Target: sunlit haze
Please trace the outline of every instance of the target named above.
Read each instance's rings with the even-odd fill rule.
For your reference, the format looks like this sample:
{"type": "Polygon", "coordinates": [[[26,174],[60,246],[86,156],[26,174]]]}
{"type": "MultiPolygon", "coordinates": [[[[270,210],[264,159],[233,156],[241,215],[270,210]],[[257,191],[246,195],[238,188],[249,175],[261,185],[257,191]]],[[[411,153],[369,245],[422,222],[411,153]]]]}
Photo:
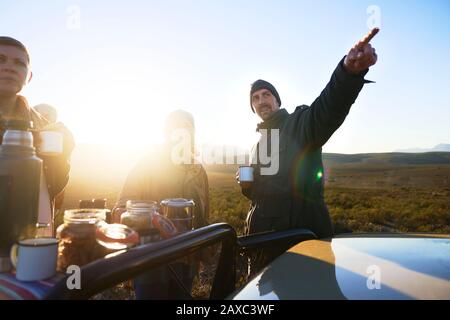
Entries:
{"type": "Polygon", "coordinates": [[[22,92],[33,105],[45,102],[58,108],[61,120],[72,130],[78,144],[103,144],[117,147],[150,145],[162,141],[162,124],[169,111],[182,108],[193,113],[196,123],[198,143],[225,144],[250,147],[256,140],[255,126],[259,120],[249,109],[249,89],[252,81],[261,78],[272,82],[280,94],[284,107],[291,113],[297,105],[311,103],[321,92],[339,61],[357,40],[367,33],[374,12],[367,9],[375,3],[379,11],[380,32],[372,41],[380,60],[365,77],[377,82],[365,86],[343,125],[325,146],[323,151],[344,153],[387,152],[403,148],[429,147],[450,141],[450,78],[449,71],[450,6],[448,1],[320,1],[120,1],[29,1],[5,0],[0,3],[0,28],[2,35],[15,36],[30,49],[34,79],[22,92]]]}

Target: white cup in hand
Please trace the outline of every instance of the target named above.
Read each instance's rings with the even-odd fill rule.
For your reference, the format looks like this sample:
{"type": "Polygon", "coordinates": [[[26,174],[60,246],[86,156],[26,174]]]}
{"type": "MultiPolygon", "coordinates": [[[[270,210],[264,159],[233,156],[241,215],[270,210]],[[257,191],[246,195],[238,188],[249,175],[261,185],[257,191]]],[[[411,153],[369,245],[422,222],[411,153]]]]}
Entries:
{"type": "Polygon", "coordinates": [[[41,141],[38,150],[39,154],[46,156],[56,156],[62,154],[63,150],[63,134],[59,132],[53,131],[40,131],[40,137],[41,141]]]}

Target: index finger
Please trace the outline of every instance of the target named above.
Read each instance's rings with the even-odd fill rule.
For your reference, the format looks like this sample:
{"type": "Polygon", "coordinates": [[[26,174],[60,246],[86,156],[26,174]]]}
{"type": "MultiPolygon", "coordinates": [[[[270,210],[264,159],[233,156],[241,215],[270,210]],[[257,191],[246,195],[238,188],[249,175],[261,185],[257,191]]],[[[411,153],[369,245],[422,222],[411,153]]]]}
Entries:
{"type": "Polygon", "coordinates": [[[369,43],[375,35],[379,32],[379,28],[373,28],[359,43],[358,47],[361,47],[369,43]]]}

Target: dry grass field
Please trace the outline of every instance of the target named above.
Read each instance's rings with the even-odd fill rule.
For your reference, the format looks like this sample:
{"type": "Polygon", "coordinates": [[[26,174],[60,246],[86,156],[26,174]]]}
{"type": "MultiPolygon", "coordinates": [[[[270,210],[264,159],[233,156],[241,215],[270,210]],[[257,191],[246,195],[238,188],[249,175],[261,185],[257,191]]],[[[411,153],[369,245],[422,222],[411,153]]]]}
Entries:
{"type": "MultiPolygon", "coordinates": [[[[337,232],[347,231],[360,232],[393,231],[412,232],[416,231],[431,232],[450,232],[450,164],[428,165],[403,165],[360,163],[334,164],[325,168],[325,198],[337,232]]],[[[210,222],[227,222],[237,229],[238,234],[242,233],[245,219],[250,203],[241,193],[235,181],[235,166],[225,166],[220,169],[207,167],[210,186],[210,197],[211,205],[210,222]]],[[[101,173],[97,176],[73,176],[66,190],[63,208],[76,208],[80,199],[108,198],[108,208],[113,206],[126,175],[109,175],[101,173]]]]}
{"type": "MultiPolygon", "coordinates": [[[[325,198],[337,232],[351,231],[358,232],[396,231],[407,232],[443,232],[450,233],[450,165],[427,165],[415,166],[407,165],[397,166],[348,164],[335,166],[326,170],[325,181],[325,198]]],[[[234,180],[234,174],[218,173],[210,173],[209,177],[211,185],[211,222],[226,221],[242,233],[244,220],[248,209],[249,201],[240,194],[240,190],[234,180]]]]}

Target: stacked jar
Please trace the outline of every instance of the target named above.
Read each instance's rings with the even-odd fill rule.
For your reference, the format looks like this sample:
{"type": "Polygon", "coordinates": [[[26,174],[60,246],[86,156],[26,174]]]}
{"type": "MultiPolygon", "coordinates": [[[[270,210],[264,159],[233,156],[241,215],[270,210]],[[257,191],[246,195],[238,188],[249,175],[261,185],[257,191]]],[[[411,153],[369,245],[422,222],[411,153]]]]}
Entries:
{"type": "Polygon", "coordinates": [[[95,209],[76,209],[72,210],[66,210],[64,216],[64,223],[57,228],[57,238],[60,239],[58,251],[58,271],[65,272],[68,266],[73,265],[82,266],[100,258],[105,255],[102,248],[98,243],[96,239],[97,229],[105,223],[105,210],[95,209]]]}

